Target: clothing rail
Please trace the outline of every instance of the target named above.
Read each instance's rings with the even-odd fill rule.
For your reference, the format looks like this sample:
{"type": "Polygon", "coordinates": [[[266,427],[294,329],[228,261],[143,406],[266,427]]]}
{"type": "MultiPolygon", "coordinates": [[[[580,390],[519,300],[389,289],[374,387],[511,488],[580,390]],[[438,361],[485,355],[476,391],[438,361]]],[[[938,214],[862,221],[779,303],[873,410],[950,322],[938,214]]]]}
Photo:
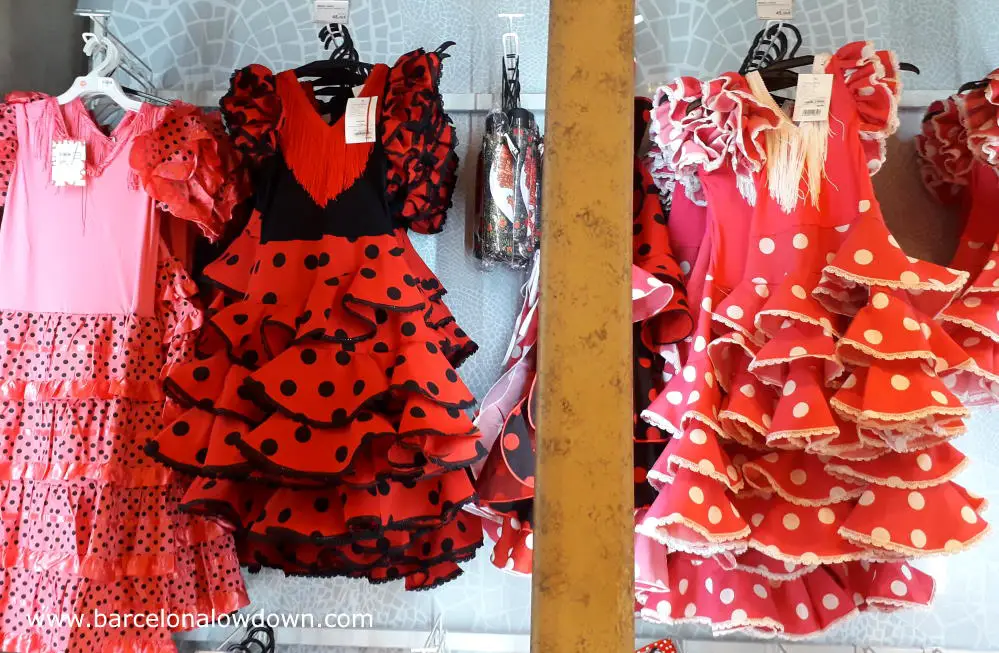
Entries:
{"type": "MultiPolygon", "coordinates": [[[[463,93],[459,94],[443,93],[444,107],[449,112],[476,113],[486,112],[499,107],[499,96],[486,93],[463,93]]],[[[155,94],[161,97],[174,99],[198,106],[205,107],[213,107],[218,105],[219,100],[228,90],[213,89],[202,91],[187,91],[168,89],[156,89],[155,94]]],[[[525,109],[536,112],[543,112],[545,108],[545,94],[521,94],[521,106],[525,109]]]]}
{"type": "MultiPolygon", "coordinates": [[[[448,112],[463,113],[485,113],[498,106],[498,96],[487,93],[444,93],[443,98],[445,107],[448,112]]],[[[215,89],[203,91],[184,91],[164,89],[158,89],[154,93],[161,97],[175,99],[202,107],[217,106],[219,99],[226,93],[225,89],[215,89]]],[[[922,90],[904,91],[900,103],[901,109],[923,109],[936,100],[943,99],[956,93],[956,89],[935,90],[922,90]]],[[[546,98],[544,93],[521,94],[521,103],[523,108],[536,112],[545,112],[546,98]]]]}
{"type": "MultiPolygon", "coordinates": [[[[275,628],[275,640],[279,650],[286,646],[299,645],[326,648],[338,648],[411,650],[424,647],[428,632],[363,629],[275,628]]],[[[820,645],[804,643],[788,643],[773,641],[675,640],[679,653],[999,653],[997,649],[981,651],[929,646],[921,648],[906,648],[851,645],[820,645]]],[[[525,634],[501,634],[458,632],[447,631],[446,642],[449,650],[483,653],[530,653],[530,636],[525,634]]],[[[204,643],[203,647],[196,650],[200,653],[213,653],[210,642],[221,641],[226,635],[220,628],[209,628],[197,631],[178,634],[176,638],[180,641],[204,643]]],[[[635,640],[636,649],[656,640],[644,636],[635,640]]]]}

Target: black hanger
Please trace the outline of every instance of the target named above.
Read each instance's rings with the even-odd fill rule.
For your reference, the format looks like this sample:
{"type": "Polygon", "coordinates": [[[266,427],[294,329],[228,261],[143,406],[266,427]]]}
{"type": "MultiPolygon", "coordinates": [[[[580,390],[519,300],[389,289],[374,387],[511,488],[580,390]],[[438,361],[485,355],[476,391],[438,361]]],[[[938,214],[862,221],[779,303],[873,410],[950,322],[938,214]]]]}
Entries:
{"type": "Polygon", "coordinates": [[[328,59],[308,63],[295,69],[295,73],[298,78],[316,78],[313,82],[315,87],[349,87],[363,85],[373,68],[373,64],[361,62],[353,41],[346,26],[341,24],[330,24],[320,29],[319,36],[327,50],[336,40],[340,41],[328,59]]]}
{"type": "Polygon", "coordinates": [[[790,23],[776,23],[757,33],[739,69],[739,73],[744,75],[753,70],[764,68],[778,61],[794,57],[802,43],[802,37],[799,29],[790,23]]]}
{"type": "MultiPolygon", "coordinates": [[[[757,33],[750,48],[739,69],[740,74],[744,75],[752,71],[758,72],[774,99],[779,103],[788,99],[773,94],[777,91],[795,87],[797,83],[798,73],[792,69],[814,63],[814,55],[795,56],[801,45],[801,33],[796,27],[788,23],[777,23],[757,33]]],[[[920,69],[912,63],[899,62],[899,70],[920,74],[920,69]]],[[[700,100],[696,100],[688,106],[688,113],[701,105],[700,100]]],[[[972,82],[971,85],[984,83],[972,82]]]]}
{"type": "Polygon", "coordinates": [[[983,80],[978,80],[967,82],[960,87],[959,86],[958,94],[962,94],[969,91],[978,89],[983,88],[989,84],[989,80],[985,79],[981,79],[983,80]]]}
{"type": "MultiPolygon", "coordinates": [[[[970,91],[980,89],[986,87],[989,83],[990,80],[986,79],[968,81],[961,85],[955,95],[961,95],[970,91]]],[[[941,108],[940,110],[928,111],[923,116],[922,122],[925,122],[944,112],[941,108]]]]}
{"type": "Polygon", "coordinates": [[[261,625],[256,625],[248,629],[245,637],[239,642],[228,645],[226,651],[230,653],[274,653],[276,650],[274,629],[268,625],[265,624],[261,625]]]}

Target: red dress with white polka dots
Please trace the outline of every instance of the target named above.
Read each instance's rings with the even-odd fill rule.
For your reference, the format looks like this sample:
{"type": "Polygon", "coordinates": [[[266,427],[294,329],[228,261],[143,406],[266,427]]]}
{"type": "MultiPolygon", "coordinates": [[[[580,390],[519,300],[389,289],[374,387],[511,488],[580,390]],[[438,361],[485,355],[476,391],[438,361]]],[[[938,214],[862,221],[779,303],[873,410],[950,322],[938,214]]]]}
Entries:
{"type": "Polygon", "coordinates": [[[923,125],[923,130],[916,140],[921,159],[921,169],[926,187],[939,202],[955,207],[962,228],[959,244],[950,266],[970,273],[959,300],[950,305],[939,315],[947,331],[973,358],[974,366],[944,376],[945,384],[967,404],[992,405],[999,402],[999,320],[994,299],[999,283],[999,221],[995,221],[995,209],[999,198],[999,69],[986,77],[982,86],[932,104],[923,125]]]}
{"type": "Polygon", "coordinates": [[[743,631],[797,638],[815,635],[861,610],[926,604],[932,596],[933,580],[899,560],[963,549],[983,537],[982,502],[950,480],[967,461],[947,440],[964,432],[968,410],[945,384],[946,375],[970,370],[975,363],[935,317],[959,294],[969,274],[905,256],[885,225],[869,177],[883,164],[885,140],[897,127],[898,70],[892,54],[855,42],[831,56],[816,56],[815,71],[835,76],[828,121],[794,124],[773,101],[758,75],[728,74],[706,83],[684,78],[662,90],[656,110],[658,143],[682,180],[695,176],[707,201],[706,260],[691,275],[703,274],[700,294],[687,284],[701,311],[681,369],[643,416],[674,435],[649,477],[661,492],[638,524],[637,593],[642,616],[654,621],[711,623],[716,632],[743,631]]]}
{"type": "Polygon", "coordinates": [[[454,368],[475,349],[442,302],[443,289],[410,245],[405,227],[431,233],[442,229],[456,177],[455,135],[437,89],[443,54],[420,50],[403,56],[394,66],[376,65],[360,94],[376,103],[373,143],[346,143],[343,117],[329,125],[293,71],[274,74],[258,64],[236,72],[222,107],[235,144],[255,160],[255,211],[245,231],[204,273],[221,291],[199,341],[197,362],[175,369],[166,382],[167,392],[188,409],[146,448],[158,460],[200,476],[183,500],[186,511],[214,516],[235,529],[244,564],[279,568],[293,574],[360,577],[376,583],[405,578],[406,589],[428,589],[456,577],[483,541],[480,520],[461,509],[475,498],[467,467],[485,454],[466,409],[475,402],[454,368]]]}
{"type": "Polygon", "coordinates": [[[82,651],[164,653],[175,650],[170,630],[192,627],[198,615],[233,611],[248,603],[231,534],[213,522],[178,511],[188,480],[144,456],[142,446],[177,410],[162,394],[161,379],[172,367],[190,360],[201,312],[193,300],[196,287],[158,234],[173,221],[190,221],[211,237],[227,222],[240,195],[235,168],[239,158],[228,147],[220,124],[189,105],[157,108],[147,105],[126,115],[110,138],[99,129],[79,99],[61,107],[54,97],[21,94],[0,105],[0,206],[5,210],[0,239],[0,269],[6,281],[0,306],[0,498],[4,515],[0,577],[0,649],[30,652],[82,651]],[[49,167],[52,140],[84,141],[87,148],[85,187],[55,188],[49,167]],[[161,610],[178,621],[136,628],[136,615],[158,615],[161,610]],[[70,291],[83,278],[82,292],[70,291]]]}

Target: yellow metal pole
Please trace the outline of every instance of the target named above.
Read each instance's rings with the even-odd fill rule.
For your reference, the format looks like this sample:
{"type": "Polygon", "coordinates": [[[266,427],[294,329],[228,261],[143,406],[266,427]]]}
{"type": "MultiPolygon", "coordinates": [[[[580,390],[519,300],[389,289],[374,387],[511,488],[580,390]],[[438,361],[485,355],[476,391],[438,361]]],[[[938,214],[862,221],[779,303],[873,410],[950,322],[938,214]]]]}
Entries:
{"type": "Polygon", "coordinates": [[[622,653],[634,647],[633,594],[633,513],[631,313],[630,302],[632,209],[634,1],[630,0],[551,0],[547,85],[546,142],[543,201],[545,212],[542,250],[539,422],[538,434],[535,557],[532,592],[532,650],[536,653],[622,653]]]}

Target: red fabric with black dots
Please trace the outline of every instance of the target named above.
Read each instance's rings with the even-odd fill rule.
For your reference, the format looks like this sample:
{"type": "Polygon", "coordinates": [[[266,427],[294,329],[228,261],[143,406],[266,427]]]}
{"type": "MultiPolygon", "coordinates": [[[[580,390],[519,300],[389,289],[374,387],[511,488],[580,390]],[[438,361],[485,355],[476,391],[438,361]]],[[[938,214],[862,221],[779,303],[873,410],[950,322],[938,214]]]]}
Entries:
{"type": "MultiPolygon", "coordinates": [[[[478,432],[466,412],[475,401],[455,369],[476,348],[443,303],[444,288],[411,247],[406,227],[430,232],[442,229],[454,183],[454,134],[437,92],[441,55],[419,51],[402,57],[396,67],[374,71],[388,81],[378,92],[380,148],[370,148],[370,160],[330,203],[322,206],[301,179],[316,171],[297,159],[302,142],[289,146],[288,120],[314,118],[285,112],[306,110],[281,93],[298,91],[288,76],[252,66],[236,74],[222,106],[236,146],[275,178],[259,191],[254,212],[245,229],[204,273],[220,291],[199,340],[197,359],[174,368],[165,383],[168,395],[184,408],[145,451],[169,466],[200,476],[185,496],[184,510],[224,520],[237,530],[243,564],[282,568],[288,573],[366,578],[373,583],[405,578],[406,589],[428,589],[456,577],[483,540],[479,519],[461,511],[475,496],[466,468],[484,456],[478,432]],[[283,224],[303,200],[316,219],[296,229],[283,224]],[[363,202],[379,192],[388,202],[363,202]],[[322,222],[322,234],[307,231],[322,222]]],[[[336,182],[345,163],[332,157],[323,162],[336,182]]],[[[309,175],[309,183],[329,190],[337,185],[309,175]]],[[[316,129],[335,129],[337,124],[314,123],[316,129]]]]}
{"type": "Polygon", "coordinates": [[[143,186],[165,212],[197,225],[205,236],[212,240],[220,237],[236,206],[248,193],[248,182],[239,151],[231,146],[225,136],[219,114],[204,114],[198,107],[176,102],[168,108],[159,124],[136,138],[130,151],[130,164],[140,177],[143,186]]]}
{"type": "MultiPolygon", "coordinates": [[[[650,102],[644,98],[635,98],[635,166],[634,170],[632,319],[634,323],[634,483],[636,508],[647,507],[656,496],[648,476],[669,439],[665,432],[641,421],[640,414],[662,390],[664,373],[674,371],[676,343],[689,336],[693,322],[688,308],[682,270],[671,253],[666,208],[640,154],[649,120],[650,102]]],[[[493,442],[488,456],[477,471],[476,486],[480,499],[472,510],[486,517],[486,532],[494,541],[491,563],[512,574],[532,574],[533,565],[533,503],[535,488],[537,379],[535,374],[537,329],[539,312],[536,275],[539,263],[536,259],[519,321],[516,325],[504,374],[487,395],[477,421],[493,442]]]]}
{"type": "Polygon", "coordinates": [[[14,170],[17,150],[18,146],[15,116],[13,105],[33,101],[44,98],[45,94],[30,92],[12,92],[5,97],[4,103],[0,104],[0,216],[6,203],[11,176],[14,170]]]}
{"type": "MultiPolygon", "coordinates": [[[[636,598],[642,618],[663,624],[708,623],[716,634],[733,632],[794,638],[813,637],[864,609],[926,605],[932,597],[933,581],[896,560],[962,551],[980,541],[988,530],[975,497],[951,479],[964,462],[946,442],[964,433],[969,410],[954,393],[955,379],[986,376],[969,349],[998,328],[986,254],[979,259],[981,285],[971,291],[974,274],[909,257],[886,225],[870,176],[884,165],[886,139],[898,128],[899,70],[894,55],[859,41],[815,58],[815,71],[833,76],[829,121],[796,123],[780,108],[756,74],[727,73],[704,83],[685,77],[659,90],[654,111],[657,162],[697,189],[698,199],[706,201],[708,226],[686,287],[697,310],[693,337],[679,347],[683,364],[641,416],[673,438],[647,475],[659,493],[636,521],[636,598]],[[957,338],[949,322],[976,331],[957,338]]],[[[998,133],[994,114],[978,103],[966,116],[979,116],[984,131],[998,133]]],[[[986,141],[974,141],[985,159],[998,150],[986,141]]],[[[945,181],[956,184],[964,174],[958,161],[945,181]]]]}
{"type": "Polygon", "coordinates": [[[439,87],[444,55],[434,52],[413,56],[405,56],[391,69],[383,110],[387,116],[382,140],[389,166],[387,189],[390,206],[395,218],[402,224],[419,233],[437,233],[443,230],[457,178],[458,164],[456,131],[443,107],[439,87]]]}

